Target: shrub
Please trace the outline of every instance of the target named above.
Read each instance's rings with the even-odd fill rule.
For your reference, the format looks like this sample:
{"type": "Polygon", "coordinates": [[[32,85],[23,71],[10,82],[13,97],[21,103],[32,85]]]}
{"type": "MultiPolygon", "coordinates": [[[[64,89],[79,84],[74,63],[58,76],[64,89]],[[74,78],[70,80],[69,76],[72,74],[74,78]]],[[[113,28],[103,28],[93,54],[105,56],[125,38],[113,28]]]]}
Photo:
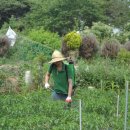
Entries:
{"type": "Polygon", "coordinates": [[[113,84],[113,82],[115,86],[119,86],[119,88],[124,88],[125,86],[125,81],[128,80],[129,82],[130,78],[130,74],[129,69],[125,69],[129,67],[128,66],[127,64],[119,64],[119,62],[116,62],[112,60],[108,59],[103,59],[100,57],[101,58],[96,58],[96,60],[91,60],[91,64],[89,61],[85,61],[79,60],[78,65],[77,72],[76,70],[76,75],[77,85],[82,87],[83,85],[84,87],[93,86],[99,88],[104,87],[104,89],[112,88],[113,84]]]}
{"type": "Polygon", "coordinates": [[[120,49],[120,45],[118,41],[115,39],[109,39],[105,40],[105,41],[101,49],[101,55],[105,57],[109,57],[112,58],[116,57],[120,49]]]}
{"type": "Polygon", "coordinates": [[[128,51],[130,51],[130,41],[129,41],[124,44],[124,48],[128,51]]]}
{"type": "Polygon", "coordinates": [[[117,57],[119,61],[124,62],[130,62],[130,52],[128,51],[124,48],[122,48],[118,53],[117,57]]]}
{"type": "Polygon", "coordinates": [[[3,70],[0,70],[0,87],[6,86],[3,84],[5,84],[6,76],[6,74],[1,71],[3,70]]]}
{"type": "Polygon", "coordinates": [[[0,39],[0,56],[3,56],[8,52],[10,44],[9,45],[9,41],[7,37],[4,37],[0,39]]]}
{"type": "Polygon", "coordinates": [[[70,55],[68,53],[69,49],[65,41],[63,39],[62,44],[61,51],[64,56],[67,57],[70,55]]]}
{"type": "Polygon", "coordinates": [[[93,23],[93,25],[91,29],[91,30],[100,40],[100,41],[106,38],[110,38],[112,33],[112,27],[103,23],[99,22],[95,23],[93,23]]]}
{"type": "Polygon", "coordinates": [[[79,49],[78,48],[80,47],[82,39],[81,38],[80,34],[79,34],[74,31],[72,32],[71,32],[65,35],[63,39],[63,43],[65,46],[65,43],[69,50],[79,49]]]}
{"type": "Polygon", "coordinates": [[[50,47],[53,49],[57,49],[61,47],[61,40],[59,36],[57,35],[59,34],[48,32],[50,31],[46,31],[42,29],[37,30],[33,29],[30,31],[29,30],[28,36],[29,38],[37,42],[41,43],[50,47]]]}
{"type": "Polygon", "coordinates": [[[93,35],[87,35],[89,36],[84,36],[82,40],[82,43],[79,49],[79,55],[82,56],[82,57],[87,59],[91,57],[97,52],[98,48],[98,43],[96,39],[93,35]]]}
{"type": "Polygon", "coordinates": [[[53,51],[53,49],[47,46],[41,44],[35,41],[30,41],[32,40],[25,38],[27,37],[19,37],[19,38],[16,43],[14,47],[10,49],[8,54],[7,57],[11,62],[12,59],[13,63],[15,61],[30,61],[34,59],[36,57],[40,55],[44,55],[46,58],[50,58],[53,51]]]}

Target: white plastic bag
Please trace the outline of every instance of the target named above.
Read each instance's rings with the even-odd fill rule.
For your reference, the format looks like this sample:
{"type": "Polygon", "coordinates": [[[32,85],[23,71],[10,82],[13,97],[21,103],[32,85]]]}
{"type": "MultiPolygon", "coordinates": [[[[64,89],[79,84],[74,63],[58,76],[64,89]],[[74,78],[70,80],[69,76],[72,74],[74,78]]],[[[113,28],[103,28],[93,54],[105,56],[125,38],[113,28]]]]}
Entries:
{"type": "Polygon", "coordinates": [[[9,26],[8,30],[6,34],[6,35],[8,38],[10,42],[10,46],[14,46],[14,45],[16,41],[16,36],[17,36],[15,32],[12,30],[10,26],[9,26]]]}

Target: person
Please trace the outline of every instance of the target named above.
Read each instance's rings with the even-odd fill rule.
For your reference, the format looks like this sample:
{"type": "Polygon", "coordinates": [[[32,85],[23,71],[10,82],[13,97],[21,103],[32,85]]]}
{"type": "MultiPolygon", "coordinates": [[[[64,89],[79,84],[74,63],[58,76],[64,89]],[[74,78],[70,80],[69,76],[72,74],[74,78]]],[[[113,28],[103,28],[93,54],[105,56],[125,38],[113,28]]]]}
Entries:
{"type": "Polygon", "coordinates": [[[45,87],[46,89],[50,89],[54,91],[52,91],[52,96],[53,100],[65,100],[66,102],[71,103],[72,102],[72,98],[71,98],[73,89],[72,84],[72,74],[71,70],[68,65],[64,63],[64,59],[65,61],[66,59],[62,54],[60,51],[56,50],[55,50],[52,55],[52,60],[48,63],[50,63],[50,67],[49,67],[48,71],[45,76],[45,87]],[[49,82],[50,76],[52,76],[54,83],[53,89],[50,88],[50,86],[49,82]]]}

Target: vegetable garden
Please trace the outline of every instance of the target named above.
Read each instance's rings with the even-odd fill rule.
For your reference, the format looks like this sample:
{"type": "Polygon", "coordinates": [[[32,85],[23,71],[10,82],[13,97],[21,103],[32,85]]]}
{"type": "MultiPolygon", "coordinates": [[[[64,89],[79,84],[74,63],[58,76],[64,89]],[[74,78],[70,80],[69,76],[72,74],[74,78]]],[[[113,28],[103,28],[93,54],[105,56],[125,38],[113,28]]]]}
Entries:
{"type": "MultiPolygon", "coordinates": [[[[117,130],[121,130],[124,128],[124,124],[125,102],[125,93],[123,90],[120,96],[119,114],[118,118],[116,115],[116,111],[117,95],[115,91],[109,90],[111,91],[96,90],[82,89],[78,89],[75,96],[74,97],[74,101],[75,107],[68,109],[64,109],[65,103],[66,102],[56,102],[52,101],[49,97],[50,95],[50,91],[45,90],[41,88],[40,90],[34,91],[30,93],[15,94],[11,93],[7,95],[2,94],[0,97],[1,98],[0,103],[1,110],[0,113],[0,125],[1,129],[31,129],[35,130],[39,129],[54,130],[67,130],[65,129],[74,130],[78,130],[79,128],[79,113],[78,102],[75,100],[80,98],[82,101],[82,129],[84,130],[88,129],[90,130],[97,129],[102,130],[100,129],[106,130],[110,129],[117,130]]],[[[126,126],[130,126],[130,120],[129,119],[126,126]]],[[[128,118],[130,118],[130,111],[128,111],[128,118]]],[[[129,101],[130,99],[130,94],[129,96],[129,101]]],[[[130,107],[130,103],[128,107],[129,108],[130,107]]]]}
{"type": "MultiPolygon", "coordinates": [[[[0,130],[124,130],[130,130],[130,59],[130,24],[129,19],[130,13],[129,9],[130,1],[108,0],[77,0],[73,2],[69,0],[53,0],[49,1],[43,0],[23,0],[19,1],[13,0],[4,1],[0,0],[2,6],[0,6],[0,14],[1,18],[0,25],[0,130]],[[50,61],[52,53],[55,49],[59,50],[63,53],[65,57],[70,57],[74,62],[76,70],[76,82],[77,86],[75,94],[72,98],[72,102],[71,107],[67,107],[66,101],[52,101],[51,96],[51,90],[46,90],[44,87],[44,76],[48,69],[48,61],[50,61]],[[11,46],[8,40],[4,36],[9,26],[17,33],[15,46],[11,46]],[[30,83],[26,81],[26,74],[28,71],[30,75],[30,83]]],[[[51,79],[49,84],[53,85],[53,80],[51,79]]]]}

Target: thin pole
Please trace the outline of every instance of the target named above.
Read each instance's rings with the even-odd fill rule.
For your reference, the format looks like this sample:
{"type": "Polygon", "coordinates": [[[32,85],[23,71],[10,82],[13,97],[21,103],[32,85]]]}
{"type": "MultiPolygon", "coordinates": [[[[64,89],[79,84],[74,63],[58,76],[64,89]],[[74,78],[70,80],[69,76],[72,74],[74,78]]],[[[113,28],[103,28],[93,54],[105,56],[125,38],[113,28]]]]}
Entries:
{"type": "Polygon", "coordinates": [[[79,99],[79,118],[80,130],[82,130],[82,113],[80,112],[82,112],[81,108],[82,110],[81,105],[81,99],[79,99]]]}
{"type": "Polygon", "coordinates": [[[127,117],[128,105],[128,81],[126,81],[126,96],[125,109],[125,116],[124,129],[125,130],[127,129],[127,117]]]}
{"type": "Polygon", "coordinates": [[[117,118],[118,120],[119,112],[119,94],[117,97],[117,118]]]}

